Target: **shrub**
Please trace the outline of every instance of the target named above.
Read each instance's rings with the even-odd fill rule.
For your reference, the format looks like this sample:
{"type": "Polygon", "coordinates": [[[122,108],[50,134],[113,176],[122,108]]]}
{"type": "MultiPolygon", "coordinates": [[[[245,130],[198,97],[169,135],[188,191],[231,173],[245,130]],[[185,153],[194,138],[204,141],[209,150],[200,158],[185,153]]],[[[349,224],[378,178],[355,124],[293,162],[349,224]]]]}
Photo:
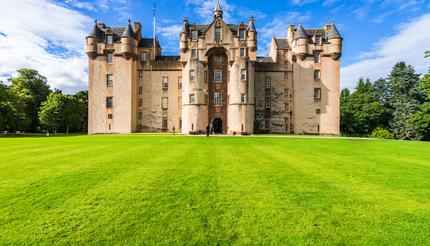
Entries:
{"type": "Polygon", "coordinates": [[[390,139],[394,139],[394,134],[392,133],[388,130],[384,128],[378,127],[377,128],[373,130],[372,134],[369,136],[373,138],[390,139]]]}

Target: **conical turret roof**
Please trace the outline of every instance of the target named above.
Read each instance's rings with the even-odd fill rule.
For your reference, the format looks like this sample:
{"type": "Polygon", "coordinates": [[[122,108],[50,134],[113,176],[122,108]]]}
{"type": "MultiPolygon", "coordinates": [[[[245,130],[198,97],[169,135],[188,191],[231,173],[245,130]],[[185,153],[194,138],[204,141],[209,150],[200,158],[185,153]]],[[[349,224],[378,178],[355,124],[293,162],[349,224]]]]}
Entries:
{"type": "Polygon", "coordinates": [[[331,25],[331,26],[327,33],[327,39],[338,38],[342,38],[342,37],[339,32],[334,23],[334,21],[331,25]]]}
{"type": "Polygon", "coordinates": [[[218,18],[218,17],[222,18],[223,16],[223,12],[221,6],[220,1],[218,0],[216,6],[214,10],[214,18],[218,18]]]}
{"type": "Polygon", "coordinates": [[[97,21],[96,19],[95,24],[93,28],[89,34],[88,33],[88,37],[102,38],[102,34],[103,34],[102,30],[98,27],[97,21]]]}
{"type": "Polygon", "coordinates": [[[296,31],[295,35],[295,39],[306,38],[307,38],[306,32],[305,31],[301,23],[299,23],[299,25],[296,31]]]}
{"type": "Polygon", "coordinates": [[[189,23],[187,19],[185,17],[183,20],[183,25],[181,31],[183,33],[189,33],[189,23]]]}
{"type": "Polygon", "coordinates": [[[128,24],[122,35],[122,37],[127,38],[134,37],[134,32],[132,28],[130,22],[131,22],[129,19],[128,24]]]}

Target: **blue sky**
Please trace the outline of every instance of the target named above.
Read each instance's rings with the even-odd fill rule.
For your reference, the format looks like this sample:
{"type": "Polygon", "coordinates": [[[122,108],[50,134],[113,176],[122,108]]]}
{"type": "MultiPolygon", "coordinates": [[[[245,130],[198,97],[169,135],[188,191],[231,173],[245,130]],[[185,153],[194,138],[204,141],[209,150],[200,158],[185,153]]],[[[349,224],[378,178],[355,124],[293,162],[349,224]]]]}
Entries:
{"type": "MultiPolygon", "coordinates": [[[[305,27],[321,27],[326,23],[335,22],[344,37],[344,52],[341,61],[341,79],[342,87],[352,88],[359,77],[375,79],[387,75],[395,62],[403,60],[412,65],[421,73],[426,72],[430,66],[429,59],[423,59],[423,50],[430,50],[430,1],[418,0],[403,1],[399,0],[363,0],[351,1],[329,0],[280,0],[260,1],[238,0],[221,0],[225,20],[229,23],[247,22],[252,14],[256,19],[256,26],[259,33],[259,55],[266,55],[271,36],[285,37],[288,24],[302,22],[305,27]]],[[[70,92],[86,88],[87,80],[87,59],[84,53],[85,36],[92,27],[94,18],[109,25],[126,25],[128,18],[143,23],[143,36],[152,37],[152,0],[1,0],[0,31],[0,80],[15,75],[15,70],[21,67],[28,67],[37,69],[48,78],[51,86],[70,92]]],[[[191,23],[208,23],[212,18],[212,13],[216,0],[157,0],[157,32],[164,50],[164,54],[178,54],[178,35],[183,17],[187,17],[191,23]]]]}

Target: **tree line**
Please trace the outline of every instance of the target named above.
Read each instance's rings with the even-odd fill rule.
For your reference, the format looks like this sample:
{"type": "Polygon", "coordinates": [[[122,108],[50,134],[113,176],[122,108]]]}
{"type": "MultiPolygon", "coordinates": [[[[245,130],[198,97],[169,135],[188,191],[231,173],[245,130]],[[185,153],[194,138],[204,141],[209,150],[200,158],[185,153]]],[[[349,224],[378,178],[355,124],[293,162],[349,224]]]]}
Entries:
{"type": "MultiPolygon", "coordinates": [[[[375,81],[360,79],[353,93],[346,89],[341,90],[341,133],[348,136],[366,136],[382,138],[389,138],[413,140],[430,140],[430,71],[420,78],[413,67],[403,62],[396,63],[391,72],[386,78],[382,78],[375,81]]],[[[426,52],[426,56],[430,56],[430,52],[426,52]]]]}
{"type": "Polygon", "coordinates": [[[9,78],[7,84],[0,82],[0,132],[29,132],[34,133],[47,131],[68,133],[73,132],[85,132],[87,125],[87,112],[88,96],[86,91],[80,91],[73,95],[68,95],[64,94],[58,89],[51,90],[46,78],[33,69],[19,69],[17,77],[9,78]]]}

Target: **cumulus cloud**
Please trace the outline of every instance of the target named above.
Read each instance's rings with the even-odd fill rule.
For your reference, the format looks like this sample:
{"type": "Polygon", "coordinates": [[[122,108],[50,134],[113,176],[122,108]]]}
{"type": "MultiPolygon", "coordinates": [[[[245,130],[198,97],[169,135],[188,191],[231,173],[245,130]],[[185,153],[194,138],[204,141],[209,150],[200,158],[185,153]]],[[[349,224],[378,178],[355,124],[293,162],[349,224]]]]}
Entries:
{"type": "Polygon", "coordinates": [[[49,0],[2,0],[0,6],[2,13],[0,16],[0,45],[0,79],[5,81],[8,77],[16,75],[16,70],[20,68],[31,68],[36,69],[43,75],[47,77],[51,86],[55,88],[60,88],[69,91],[86,88],[87,78],[87,58],[84,52],[84,47],[85,43],[84,38],[92,21],[87,17],[78,12],[66,8],[49,0]]]}
{"type": "Polygon", "coordinates": [[[386,76],[391,70],[393,65],[400,61],[404,61],[415,67],[418,72],[425,73],[430,65],[429,59],[424,59],[424,52],[430,49],[429,41],[430,39],[430,33],[428,29],[430,25],[430,13],[399,26],[397,34],[380,40],[374,44],[372,49],[368,52],[357,55],[358,61],[341,69],[341,79],[342,87],[352,89],[360,77],[369,78],[373,80],[386,76]]]}
{"type": "Polygon", "coordinates": [[[269,22],[262,27],[257,30],[259,34],[259,46],[258,55],[263,56],[267,55],[270,45],[273,36],[274,37],[281,38],[285,38],[287,34],[287,29],[290,24],[296,24],[300,22],[306,23],[305,22],[311,19],[311,15],[308,13],[303,14],[299,12],[288,12],[279,15],[269,22]]]}
{"type": "MultiPolygon", "coordinates": [[[[197,15],[199,17],[204,21],[208,23],[212,22],[213,18],[213,12],[217,2],[217,0],[187,0],[186,5],[194,6],[194,11],[197,15]]],[[[234,5],[230,3],[226,0],[222,0],[220,1],[223,12],[223,17],[224,21],[229,22],[234,22],[233,14],[235,10],[235,5],[234,5]]]]}
{"type": "Polygon", "coordinates": [[[158,35],[164,40],[163,48],[166,49],[162,51],[167,54],[178,54],[179,50],[179,34],[182,28],[182,24],[172,24],[171,20],[162,20],[161,23],[166,24],[168,25],[164,26],[159,26],[157,27],[157,31],[158,35]]]}

